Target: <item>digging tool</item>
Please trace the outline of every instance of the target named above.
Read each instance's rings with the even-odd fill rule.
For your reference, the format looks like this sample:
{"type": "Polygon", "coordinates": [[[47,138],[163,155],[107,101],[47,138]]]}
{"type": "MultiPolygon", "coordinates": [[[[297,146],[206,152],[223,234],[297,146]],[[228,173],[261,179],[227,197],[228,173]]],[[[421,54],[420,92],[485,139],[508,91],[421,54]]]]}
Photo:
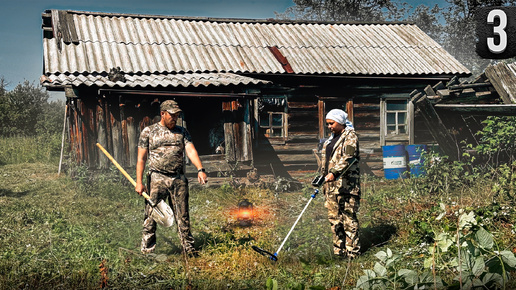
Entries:
{"type": "MultiPolygon", "coordinates": [[[[142,192],[142,196],[148,201],[152,208],[151,214],[151,218],[155,220],[159,224],[165,227],[169,227],[173,225],[174,221],[174,214],[172,210],[168,204],[163,200],[160,201],[156,204],[152,201],[147,193],[142,192]]],[[[134,180],[118,163],[99,143],[96,143],[97,146],[107,157],[121,172],[132,184],[134,186],[136,186],[136,182],[134,180]]]]}
{"type": "MultiPolygon", "coordinates": [[[[267,257],[273,261],[278,261],[278,253],[280,252],[286,241],[309,205],[319,192],[318,187],[322,186],[325,181],[325,176],[316,176],[311,183],[316,188],[311,196],[311,197],[298,217],[276,252],[272,253],[263,249],[253,245],[251,248],[260,254],[267,257]]],[[[352,158],[346,170],[339,175],[339,177],[347,171],[356,160],[355,158],[352,158]]]]}

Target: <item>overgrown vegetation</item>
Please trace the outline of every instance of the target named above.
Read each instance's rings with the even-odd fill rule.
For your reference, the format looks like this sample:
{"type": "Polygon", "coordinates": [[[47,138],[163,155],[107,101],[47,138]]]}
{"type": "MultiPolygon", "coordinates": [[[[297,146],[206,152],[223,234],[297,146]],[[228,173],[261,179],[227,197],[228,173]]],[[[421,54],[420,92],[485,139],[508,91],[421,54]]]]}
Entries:
{"type": "Polygon", "coordinates": [[[61,148],[61,136],[63,125],[64,103],[61,101],[49,101],[49,94],[41,87],[26,81],[22,84],[18,84],[11,92],[6,90],[7,83],[3,77],[0,77],[0,128],[0,164],[13,164],[25,162],[54,162],[59,156],[61,148]]]}
{"type": "MultiPolygon", "coordinates": [[[[135,289],[384,289],[460,288],[511,289],[516,288],[516,232],[514,206],[516,199],[515,118],[488,118],[483,131],[478,133],[478,144],[465,146],[476,153],[465,153],[462,160],[453,162],[435,152],[423,153],[425,175],[418,178],[391,180],[368,176],[362,178],[363,197],[360,211],[362,256],[352,261],[334,259],[332,254],[331,235],[323,198],[319,196],[312,202],[280,253],[276,263],[251,250],[253,244],[274,253],[313,192],[307,181],[304,188],[287,187],[279,182],[267,188],[246,187],[231,181],[219,187],[192,187],[190,203],[193,231],[200,256],[187,259],[183,257],[175,228],[158,228],[158,251],[151,255],[141,255],[139,248],[144,201],[115,167],[99,173],[80,165],[69,164],[66,175],[57,176],[58,141],[46,137],[60,135],[60,122],[40,116],[34,124],[48,123],[52,129],[29,133],[9,131],[0,140],[0,289],[91,289],[96,288],[135,289]],[[254,204],[255,219],[249,227],[240,226],[236,216],[238,202],[245,198],[254,204]]],[[[9,92],[1,89],[4,104],[9,92]]]]}
{"type": "Polygon", "coordinates": [[[432,153],[427,155],[426,176],[401,180],[389,180],[368,176],[363,177],[363,197],[360,215],[363,254],[355,260],[337,260],[332,256],[330,230],[322,196],[318,196],[311,204],[281,251],[276,263],[251,250],[253,244],[274,253],[314,190],[308,186],[299,191],[280,193],[271,189],[224,185],[220,187],[192,187],[190,204],[193,230],[200,256],[184,260],[175,228],[159,228],[157,253],[143,256],[139,251],[143,201],[115,168],[99,174],[81,166],[73,167],[74,177],[56,176],[57,166],[40,163],[9,164],[0,166],[0,288],[76,289],[105,287],[124,289],[339,289],[419,289],[424,286],[434,289],[467,289],[474,286],[489,289],[514,289],[516,276],[516,248],[514,196],[516,164],[473,164],[476,159],[466,154],[460,162],[447,162],[446,157],[432,153]],[[236,218],[237,204],[243,197],[254,203],[255,219],[250,227],[241,227],[236,218]]]}

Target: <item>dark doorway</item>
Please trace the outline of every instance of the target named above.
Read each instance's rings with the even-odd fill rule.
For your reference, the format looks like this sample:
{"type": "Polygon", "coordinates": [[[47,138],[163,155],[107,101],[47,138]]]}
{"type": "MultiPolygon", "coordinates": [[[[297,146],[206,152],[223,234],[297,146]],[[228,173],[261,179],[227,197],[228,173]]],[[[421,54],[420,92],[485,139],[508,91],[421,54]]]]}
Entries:
{"type": "Polygon", "coordinates": [[[184,125],[190,133],[194,144],[200,156],[201,155],[205,155],[216,154],[217,147],[224,142],[224,132],[222,110],[222,103],[223,99],[219,98],[203,98],[190,97],[186,98],[176,99],[184,113],[184,125]]]}

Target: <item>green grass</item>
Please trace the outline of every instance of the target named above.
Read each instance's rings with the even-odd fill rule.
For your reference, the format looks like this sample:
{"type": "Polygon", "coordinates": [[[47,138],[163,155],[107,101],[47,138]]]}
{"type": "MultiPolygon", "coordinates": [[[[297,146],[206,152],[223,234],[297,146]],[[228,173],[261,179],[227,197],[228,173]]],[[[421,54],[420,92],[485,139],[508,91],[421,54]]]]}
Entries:
{"type": "Polygon", "coordinates": [[[51,163],[58,164],[61,147],[61,136],[55,135],[43,135],[35,137],[27,137],[23,136],[5,137],[0,138],[0,165],[7,164],[16,164],[28,162],[30,163],[35,162],[51,163]]]}
{"type": "MultiPolygon", "coordinates": [[[[421,271],[424,258],[429,254],[422,245],[430,241],[433,233],[454,223],[456,219],[454,212],[462,208],[483,212],[487,229],[493,233],[499,248],[513,250],[516,243],[513,224],[516,214],[509,201],[498,200],[498,205],[503,206],[503,219],[501,207],[493,207],[494,196],[487,181],[440,196],[424,196],[411,192],[412,183],[405,181],[390,181],[369,177],[363,179],[363,196],[360,213],[362,247],[364,252],[359,258],[349,262],[335,259],[332,254],[330,229],[322,195],[318,196],[310,205],[278,256],[278,262],[273,262],[251,250],[252,244],[275,252],[306,203],[312,190],[309,186],[299,192],[280,193],[258,188],[233,188],[226,185],[219,188],[192,187],[190,201],[193,234],[200,252],[199,257],[184,260],[175,227],[158,229],[158,244],[155,254],[143,255],[139,253],[144,202],[115,169],[99,175],[76,167],[74,180],[64,174],[57,176],[57,166],[40,163],[0,165],[0,289],[97,289],[106,278],[110,289],[265,289],[273,281],[282,289],[306,289],[310,286],[325,289],[336,287],[352,288],[365,269],[372,269],[377,259],[373,256],[380,250],[388,248],[404,256],[402,266],[421,271]],[[254,205],[256,217],[251,227],[241,227],[236,219],[237,203],[243,198],[248,198],[254,205]],[[448,213],[444,219],[437,221],[441,202],[446,204],[448,213]]],[[[453,274],[443,271],[441,278],[451,281],[453,274]]]]}

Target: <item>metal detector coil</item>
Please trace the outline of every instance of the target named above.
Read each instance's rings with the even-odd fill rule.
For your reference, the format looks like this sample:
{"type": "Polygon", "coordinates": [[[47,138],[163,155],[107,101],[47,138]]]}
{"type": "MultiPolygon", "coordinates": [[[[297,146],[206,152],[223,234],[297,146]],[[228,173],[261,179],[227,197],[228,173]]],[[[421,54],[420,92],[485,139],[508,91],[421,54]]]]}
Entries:
{"type": "MultiPolygon", "coordinates": [[[[315,199],[320,190],[317,188],[323,185],[325,181],[325,176],[318,176],[312,181],[312,185],[316,188],[305,206],[300,214],[297,218],[293,225],[281,244],[278,249],[274,254],[270,252],[260,248],[256,246],[252,246],[253,250],[265,256],[274,261],[277,261],[278,257],[278,253],[280,252],[284,245],[286,241],[294,229],[300,219],[313,199],[315,199]]],[[[341,174],[341,175],[345,173],[357,160],[353,157],[349,162],[348,166],[341,174]]]]}
{"type": "Polygon", "coordinates": [[[277,253],[273,254],[270,252],[258,247],[253,245],[252,248],[254,250],[260,254],[267,257],[273,261],[277,261],[277,253]]]}

